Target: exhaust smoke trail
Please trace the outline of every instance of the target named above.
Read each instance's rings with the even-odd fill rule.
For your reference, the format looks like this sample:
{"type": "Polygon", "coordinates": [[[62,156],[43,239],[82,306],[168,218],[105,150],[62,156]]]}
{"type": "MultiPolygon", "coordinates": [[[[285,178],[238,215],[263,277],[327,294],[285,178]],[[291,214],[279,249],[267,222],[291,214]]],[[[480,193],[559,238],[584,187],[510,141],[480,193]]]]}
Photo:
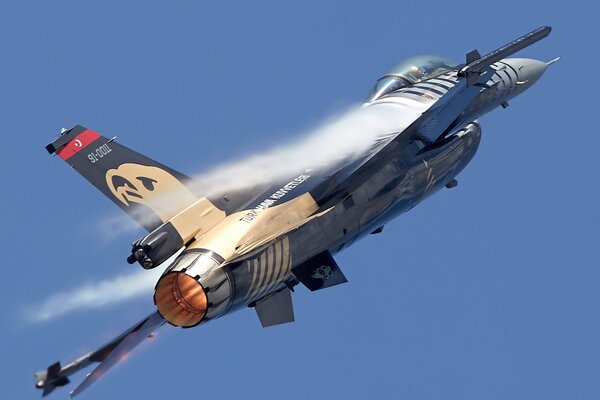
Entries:
{"type": "Polygon", "coordinates": [[[101,308],[117,304],[140,296],[151,296],[155,284],[166,266],[170,265],[181,252],[180,250],[158,267],[152,270],[138,270],[132,273],[119,275],[115,277],[86,285],[70,290],[60,292],[52,295],[39,304],[27,306],[24,311],[25,319],[31,322],[41,322],[50,320],[73,312],[101,308]]]}
{"type": "Polygon", "coordinates": [[[139,271],[125,275],[119,275],[111,279],[105,280],[68,291],[56,293],[45,300],[38,306],[29,306],[26,310],[26,318],[32,322],[42,322],[76,311],[89,309],[100,308],[122,302],[142,295],[151,294],[151,290],[162,271],[157,272],[153,271],[139,271]]]}

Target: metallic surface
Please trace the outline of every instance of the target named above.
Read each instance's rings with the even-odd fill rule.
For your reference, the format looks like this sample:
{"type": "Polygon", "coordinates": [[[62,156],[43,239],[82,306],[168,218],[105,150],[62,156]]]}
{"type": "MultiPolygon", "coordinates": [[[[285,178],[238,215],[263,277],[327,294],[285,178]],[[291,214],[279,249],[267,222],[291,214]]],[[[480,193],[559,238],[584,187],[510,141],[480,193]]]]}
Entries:
{"type": "Polygon", "coordinates": [[[160,314],[171,324],[175,326],[189,327],[194,326],[203,321],[221,316],[229,310],[232,298],[232,283],[226,270],[218,267],[225,261],[218,253],[204,249],[189,249],[182,253],[159,280],[155,289],[154,301],[160,314]]]}

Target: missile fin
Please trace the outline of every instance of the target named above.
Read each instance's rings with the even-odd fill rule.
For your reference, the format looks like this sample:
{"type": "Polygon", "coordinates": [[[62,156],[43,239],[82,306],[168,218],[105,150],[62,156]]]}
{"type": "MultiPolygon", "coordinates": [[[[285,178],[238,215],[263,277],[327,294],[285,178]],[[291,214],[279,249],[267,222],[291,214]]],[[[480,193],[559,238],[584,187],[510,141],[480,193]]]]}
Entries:
{"type": "Polygon", "coordinates": [[[482,57],[477,49],[475,49],[466,54],[466,63],[467,65],[470,64],[480,58],[482,57]]]}

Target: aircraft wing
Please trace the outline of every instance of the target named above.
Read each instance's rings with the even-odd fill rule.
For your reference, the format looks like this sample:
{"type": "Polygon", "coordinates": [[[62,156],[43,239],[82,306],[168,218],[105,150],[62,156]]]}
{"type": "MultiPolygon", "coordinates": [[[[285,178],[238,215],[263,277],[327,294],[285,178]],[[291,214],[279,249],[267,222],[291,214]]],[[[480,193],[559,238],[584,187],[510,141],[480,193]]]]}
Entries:
{"type": "Polygon", "coordinates": [[[380,145],[357,160],[345,166],[334,173],[327,179],[323,179],[321,184],[311,190],[311,194],[322,210],[330,207],[341,200],[363,183],[372,175],[372,171],[379,169],[391,161],[401,150],[412,142],[417,140],[432,142],[446,130],[461,114],[465,108],[475,97],[480,92],[481,88],[477,86],[467,86],[467,79],[458,79],[455,85],[408,127],[394,136],[384,141],[380,145]]]}
{"type": "Polygon", "coordinates": [[[93,372],[87,375],[86,379],[74,390],[69,395],[73,397],[80,393],[88,387],[105,373],[109,369],[124,358],[128,353],[145,339],[151,336],[152,332],[164,324],[165,320],[156,312],[154,312],[108,343],[95,350],[90,352],[68,364],[62,367],[59,362],[52,365],[45,371],[41,371],[35,374],[36,383],[36,387],[43,390],[43,396],[48,395],[58,387],[68,384],[70,381],[68,377],[78,371],[85,368],[94,363],[100,363],[93,372]]]}

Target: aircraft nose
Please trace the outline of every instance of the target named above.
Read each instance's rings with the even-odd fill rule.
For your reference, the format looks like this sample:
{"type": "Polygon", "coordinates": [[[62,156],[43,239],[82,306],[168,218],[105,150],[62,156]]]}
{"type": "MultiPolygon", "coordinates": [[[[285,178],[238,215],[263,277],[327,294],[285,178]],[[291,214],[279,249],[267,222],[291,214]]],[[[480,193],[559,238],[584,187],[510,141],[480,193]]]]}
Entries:
{"type": "Polygon", "coordinates": [[[548,64],[539,60],[523,58],[512,58],[504,60],[504,62],[512,67],[516,71],[518,80],[517,84],[519,87],[519,92],[522,92],[532,86],[543,74],[548,66],[548,64]]]}

